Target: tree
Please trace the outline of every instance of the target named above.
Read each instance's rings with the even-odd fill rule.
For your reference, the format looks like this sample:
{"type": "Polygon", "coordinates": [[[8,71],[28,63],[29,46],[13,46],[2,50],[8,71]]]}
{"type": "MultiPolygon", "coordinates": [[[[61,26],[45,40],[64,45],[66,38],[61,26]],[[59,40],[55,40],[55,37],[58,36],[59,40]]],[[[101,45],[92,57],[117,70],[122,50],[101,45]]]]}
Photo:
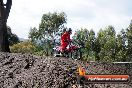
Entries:
{"type": "Polygon", "coordinates": [[[60,13],[58,13],[54,12],[54,13],[43,14],[41,21],[41,23],[39,25],[39,30],[38,30],[40,34],[40,38],[41,37],[45,38],[46,36],[43,35],[47,35],[52,38],[53,38],[53,36],[55,33],[56,32],[60,30],[58,29],[64,26],[64,23],[66,23],[66,14],[64,12],[60,13]]]}
{"type": "Polygon", "coordinates": [[[95,60],[95,38],[96,40],[95,36],[95,32],[91,29],[89,33],[89,39],[88,37],[89,47],[90,45],[89,50],[89,58],[92,58],[90,59],[95,60]]]}
{"type": "Polygon", "coordinates": [[[132,61],[132,19],[131,22],[129,26],[126,30],[127,43],[127,57],[128,61],[132,61]]]}
{"type": "Polygon", "coordinates": [[[100,44],[101,49],[99,54],[100,58],[100,60],[105,61],[114,61],[115,59],[115,55],[116,51],[115,53],[116,49],[116,34],[114,28],[115,27],[109,26],[104,30],[102,30],[98,33],[98,37],[97,38],[100,44]]]}
{"type": "MultiPolygon", "coordinates": [[[[96,42],[98,44],[99,48],[100,49],[96,50],[96,51],[98,55],[96,56],[98,56],[98,60],[101,60],[105,55],[103,49],[105,42],[107,41],[105,37],[106,37],[106,34],[104,30],[100,29],[100,30],[97,35],[96,42]]],[[[96,46],[96,48],[97,48],[97,47],[96,46]]]]}
{"type": "Polygon", "coordinates": [[[77,31],[76,31],[73,37],[73,41],[76,45],[80,45],[84,47],[85,47],[85,44],[89,36],[89,31],[86,29],[81,29],[77,31]]]}
{"type": "Polygon", "coordinates": [[[123,61],[124,62],[128,60],[125,58],[127,58],[126,53],[127,55],[126,48],[126,43],[125,45],[126,41],[126,33],[124,29],[122,29],[120,33],[120,34],[117,35],[116,42],[116,59],[114,60],[119,61],[123,61]]]}
{"type": "Polygon", "coordinates": [[[28,38],[32,40],[30,41],[34,43],[37,41],[39,34],[38,36],[38,31],[36,27],[32,28],[31,27],[29,33],[28,38]]]}
{"type": "Polygon", "coordinates": [[[95,53],[95,60],[98,61],[102,58],[99,57],[99,54],[101,50],[101,46],[99,40],[100,39],[95,38],[95,41],[93,50],[95,53]]]}
{"type": "Polygon", "coordinates": [[[87,60],[95,60],[95,50],[94,52],[95,44],[95,32],[92,30],[88,31],[88,29],[84,28],[86,29],[82,29],[77,31],[76,32],[73,37],[73,39],[74,43],[82,46],[82,50],[84,59],[87,60]]]}
{"type": "Polygon", "coordinates": [[[0,0],[0,51],[6,52],[10,52],[8,39],[7,32],[7,26],[6,25],[7,21],[10,11],[12,4],[12,0],[7,0],[6,4],[3,3],[3,0],[0,0]]]}
{"type": "Polygon", "coordinates": [[[55,33],[59,31],[59,29],[63,28],[64,27],[64,23],[66,23],[66,14],[63,12],[59,13],[55,12],[53,13],[43,14],[42,18],[41,19],[41,23],[39,25],[39,29],[33,28],[30,30],[29,37],[33,42],[40,42],[42,47],[43,45],[44,47],[44,49],[48,52],[49,49],[51,49],[54,42],[54,37],[55,33]]]}
{"type": "Polygon", "coordinates": [[[20,41],[17,35],[12,33],[11,30],[11,29],[8,25],[7,28],[7,32],[9,44],[11,46],[14,44],[16,44],[20,42],[20,41]]]}

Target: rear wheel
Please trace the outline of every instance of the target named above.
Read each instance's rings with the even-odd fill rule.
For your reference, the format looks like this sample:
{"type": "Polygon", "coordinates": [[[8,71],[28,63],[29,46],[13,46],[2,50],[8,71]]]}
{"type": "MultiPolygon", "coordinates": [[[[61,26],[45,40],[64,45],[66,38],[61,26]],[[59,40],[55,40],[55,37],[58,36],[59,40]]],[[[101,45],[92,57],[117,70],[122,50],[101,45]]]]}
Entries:
{"type": "Polygon", "coordinates": [[[82,54],[80,50],[81,49],[76,49],[72,52],[71,57],[73,59],[77,59],[78,61],[81,57],[82,59],[82,54]]]}
{"type": "Polygon", "coordinates": [[[72,59],[78,59],[78,50],[77,49],[73,51],[72,54],[72,59]]]}

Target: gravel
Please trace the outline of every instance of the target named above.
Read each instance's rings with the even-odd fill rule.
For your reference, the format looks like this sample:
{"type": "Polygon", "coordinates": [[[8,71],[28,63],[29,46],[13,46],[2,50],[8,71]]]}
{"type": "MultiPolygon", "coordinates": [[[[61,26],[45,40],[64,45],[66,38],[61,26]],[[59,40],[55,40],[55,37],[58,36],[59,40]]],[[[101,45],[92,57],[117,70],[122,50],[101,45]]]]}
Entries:
{"type": "MultiPolygon", "coordinates": [[[[129,74],[131,78],[132,74],[132,65],[130,64],[114,64],[110,63],[92,62],[85,62],[77,60],[76,61],[69,58],[59,57],[53,58],[55,57],[41,57],[29,54],[13,53],[6,53],[0,52],[0,88],[79,88],[77,83],[78,74],[77,73],[76,74],[78,65],[81,65],[85,67],[89,75],[90,74],[129,74]]],[[[83,88],[132,88],[132,83],[130,79],[130,82],[126,84],[86,84],[81,87],[83,88]]]]}

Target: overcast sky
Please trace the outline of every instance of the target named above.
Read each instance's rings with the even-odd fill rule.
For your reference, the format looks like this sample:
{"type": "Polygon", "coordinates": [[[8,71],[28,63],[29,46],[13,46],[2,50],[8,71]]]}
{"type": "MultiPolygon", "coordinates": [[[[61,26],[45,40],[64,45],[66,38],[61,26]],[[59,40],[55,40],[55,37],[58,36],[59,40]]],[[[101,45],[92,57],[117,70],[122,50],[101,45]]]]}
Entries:
{"type": "Polygon", "coordinates": [[[132,0],[13,0],[12,6],[9,18],[8,20],[8,24],[11,28],[13,33],[17,34],[19,38],[28,38],[28,35],[30,27],[37,27],[38,29],[38,26],[41,20],[42,15],[49,12],[56,12],[54,11],[61,12],[65,12],[67,16],[67,27],[70,27],[75,30],[78,29],[83,28],[92,29],[97,33],[101,27],[102,28],[103,28],[109,25],[113,25],[118,33],[122,28],[127,28],[132,18],[132,4],[131,6],[132,0]]]}

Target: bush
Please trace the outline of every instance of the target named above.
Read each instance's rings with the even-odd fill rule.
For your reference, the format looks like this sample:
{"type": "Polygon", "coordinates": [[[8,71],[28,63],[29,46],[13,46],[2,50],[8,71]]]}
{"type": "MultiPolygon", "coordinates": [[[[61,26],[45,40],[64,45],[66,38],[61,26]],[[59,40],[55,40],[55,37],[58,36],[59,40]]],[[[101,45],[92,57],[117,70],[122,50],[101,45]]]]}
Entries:
{"type": "Polygon", "coordinates": [[[35,49],[36,49],[35,45],[31,42],[29,41],[25,41],[27,42],[22,42],[15,44],[12,46],[10,46],[10,48],[11,52],[16,53],[32,53],[30,54],[34,53],[35,49]]]}

